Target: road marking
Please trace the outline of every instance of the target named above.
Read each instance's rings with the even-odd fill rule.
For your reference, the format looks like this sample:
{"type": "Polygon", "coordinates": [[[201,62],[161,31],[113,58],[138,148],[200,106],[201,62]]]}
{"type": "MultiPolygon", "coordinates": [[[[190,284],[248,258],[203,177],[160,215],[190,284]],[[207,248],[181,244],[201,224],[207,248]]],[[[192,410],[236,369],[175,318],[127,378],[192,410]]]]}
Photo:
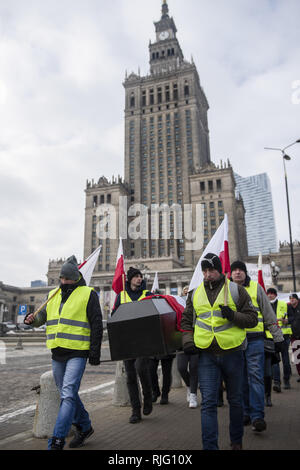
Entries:
{"type": "MultiPolygon", "coordinates": [[[[0,423],[7,421],[11,419],[20,415],[35,411],[36,407],[36,405],[31,405],[13,412],[5,414],[0,416],[0,423]]],[[[79,395],[90,393],[96,391],[110,387],[115,383],[115,381],[111,381],[88,389],[82,390],[84,391],[79,392],[79,395]]]]}

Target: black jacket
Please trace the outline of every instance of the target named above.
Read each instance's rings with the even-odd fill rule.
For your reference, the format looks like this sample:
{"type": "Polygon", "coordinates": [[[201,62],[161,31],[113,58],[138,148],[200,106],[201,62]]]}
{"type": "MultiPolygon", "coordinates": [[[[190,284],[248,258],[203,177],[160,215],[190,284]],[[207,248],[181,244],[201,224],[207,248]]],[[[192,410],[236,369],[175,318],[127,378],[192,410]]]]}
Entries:
{"type": "Polygon", "coordinates": [[[290,304],[288,304],[288,308],[287,312],[289,324],[291,325],[292,331],[292,338],[295,339],[300,339],[300,300],[295,308],[290,304]]]}
{"type": "MultiPolygon", "coordinates": [[[[125,289],[132,301],[137,301],[141,296],[144,290],[146,290],[146,284],[145,280],[143,280],[139,289],[134,291],[130,289],[130,284],[126,280],[125,289]]],[[[113,315],[122,302],[120,302],[121,298],[121,294],[118,294],[113,309],[111,313],[111,315],[113,315]]],[[[149,296],[153,294],[150,292],[151,291],[147,291],[145,296],[149,296]]]]}

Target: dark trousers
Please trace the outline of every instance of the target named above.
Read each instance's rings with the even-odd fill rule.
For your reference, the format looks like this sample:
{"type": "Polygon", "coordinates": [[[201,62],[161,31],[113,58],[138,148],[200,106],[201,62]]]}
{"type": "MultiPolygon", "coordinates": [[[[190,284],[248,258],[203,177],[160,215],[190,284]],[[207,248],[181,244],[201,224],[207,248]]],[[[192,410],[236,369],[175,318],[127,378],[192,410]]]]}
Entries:
{"type": "Polygon", "coordinates": [[[160,391],[157,371],[159,363],[159,359],[161,361],[162,371],[162,396],[167,397],[170,390],[172,381],[172,364],[174,357],[170,356],[171,357],[161,358],[162,359],[152,358],[150,360],[150,372],[152,388],[153,393],[159,395],[160,391]]]}
{"type": "Polygon", "coordinates": [[[138,358],[136,359],[125,360],[124,363],[127,376],[127,384],[131,405],[133,410],[140,410],[141,406],[139,391],[138,380],[138,376],[141,383],[144,402],[148,402],[152,403],[152,394],[150,374],[149,367],[149,358],[138,358]]]}
{"type": "Polygon", "coordinates": [[[199,357],[197,354],[193,355],[189,355],[184,353],[178,353],[177,356],[177,367],[180,374],[186,386],[190,388],[191,393],[197,394],[198,382],[198,367],[199,357]]]}

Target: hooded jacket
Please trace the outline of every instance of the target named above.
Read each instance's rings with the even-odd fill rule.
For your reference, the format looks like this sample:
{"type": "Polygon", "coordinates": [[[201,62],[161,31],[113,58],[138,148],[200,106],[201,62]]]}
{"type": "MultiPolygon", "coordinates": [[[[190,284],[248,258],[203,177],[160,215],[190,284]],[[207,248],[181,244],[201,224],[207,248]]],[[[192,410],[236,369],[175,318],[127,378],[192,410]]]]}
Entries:
{"type": "MultiPolygon", "coordinates": [[[[52,359],[59,362],[64,362],[75,357],[84,357],[89,358],[90,362],[94,364],[99,364],[100,362],[102,337],[103,333],[102,314],[97,293],[92,290],[87,307],[87,316],[91,328],[90,341],[90,349],[86,351],[74,350],[59,347],[51,349],[52,355],[52,359]]],[[[60,307],[60,313],[64,304],[75,289],[80,286],[84,286],[87,284],[82,276],[79,281],[74,284],[65,284],[61,286],[62,301],[60,307]]],[[[31,326],[38,327],[46,323],[47,319],[47,312],[45,307],[37,316],[31,326]]]]}
{"type": "MultiPolygon", "coordinates": [[[[128,281],[126,281],[125,285],[125,289],[132,301],[137,301],[141,296],[144,290],[146,290],[146,284],[145,280],[143,280],[140,287],[136,290],[132,290],[128,281]]],[[[113,315],[121,303],[121,296],[122,295],[118,294],[113,309],[111,313],[111,315],[113,315]]],[[[146,291],[146,296],[150,296],[153,295],[150,291],[146,291]]]]}

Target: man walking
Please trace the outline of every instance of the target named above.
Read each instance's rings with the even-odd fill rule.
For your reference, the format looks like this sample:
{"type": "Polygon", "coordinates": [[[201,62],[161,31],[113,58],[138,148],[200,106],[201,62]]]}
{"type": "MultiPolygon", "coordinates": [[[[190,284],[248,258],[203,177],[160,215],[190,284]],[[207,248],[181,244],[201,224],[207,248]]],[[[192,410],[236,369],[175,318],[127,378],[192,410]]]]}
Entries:
{"type": "Polygon", "coordinates": [[[265,329],[269,330],[275,342],[275,346],[277,351],[281,350],[284,339],[279,326],[277,324],[277,319],[264,290],[257,282],[251,280],[248,275],[245,263],[241,261],[235,261],[231,266],[231,277],[234,282],[246,289],[258,314],[258,323],[254,328],[246,329],[247,333],[247,347],[244,353],[245,362],[243,391],[244,401],[244,425],[252,424],[253,431],[261,432],[266,429],[266,423],[264,417],[265,387],[264,372],[265,363],[264,342],[264,333],[265,329]]]}
{"type": "Polygon", "coordinates": [[[288,318],[288,322],[291,326],[292,333],[291,340],[291,344],[293,353],[295,360],[296,367],[299,377],[296,382],[300,382],[300,302],[297,294],[293,293],[295,294],[291,294],[289,298],[290,302],[288,305],[288,312],[287,310],[288,318]]]}
{"type": "MultiPolygon", "coordinates": [[[[142,387],[144,401],[143,410],[143,415],[149,415],[152,411],[152,390],[149,365],[150,358],[138,357],[140,358],[125,360],[124,362],[127,378],[127,384],[132,410],[132,414],[129,420],[130,423],[134,424],[140,422],[142,418],[141,413],[141,404],[139,395],[138,378],[139,377],[142,387]]],[[[146,289],[146,285],[140,270],[130,267],[127,273],[127,280],[125,288],[117,297],[111,314],[112,316],[121,304],[136,301],[138,301],[147,296],[151,296],[153,294],[146,289]]]]}
{"type": "MultiPolygon", "coordinates": [[[[278,322],[281,329],[284,337],[284,341],[283,346],[281,352],[283,371],[284,387],[286,389],[290,389],[290,384],[291,368],[289,354],[289,349],[291,336],[292,332],[291,327],[288,321],[287,314],[287,303],[278,299],[277,296],[277,290],[274,288],[270,288],[266,291],[274,311],[277,317],[278,322]]],[[[273,378],[274,382],[273,389],[276,392],[281,393],[281,385],[280,368],[278,363],[273,365],[273,378]]],[[[267,337],[270,337],[270,333],[266,332],[267,337]]]]}
{"type": "Polygon", "coordinates": [[[257,315],[253,307],[250,297],[244,288],[226,279],[222,272],[222,266],[219,257],[212,253],[208,253],[201,262],[204,280],[199,287],[190,292],[187,299],[187,305],[182,317],[181,326],[184,331],[182,337],[184,351],[190,354],[199,354],[198,374],[200,390],[202,395],[201,412],[203,450],[218,450],[218,432],[217,409],[219,389],[222,376],[225,382],[230,410],[230,431],[231,446],[232,450],[241,450],[243,434],[243,398],[242,393],[244,360],[243,351],[246,346],[246,333],[245,328],[254,328],[257,324],[257,315]]]}
{"type": "MultiPolygon", "coordinates": [[[[61,399],[60,407],[52,437],[48,442],[48,450],[64,450],[65,440],[69,433],[72,423],[76,426],[77,431],[74,438],[68,446],[74,448],[81,447],[86,439],[94,433],[89,416],[78,394],[83,374],[85,370],[87,359],[91,365],[99,365],[103,330],[102,317],[98,296],[92,288],[87,287],[84,279],[78,269],[78,265],[75,256],[71,256],[62,266],[60,274],[60,288],[58,292],[48,303],[45,309],[40,312],[35,318],[32,314],[27,315],[24,322],[37,327],[46,323],[47,347],[52,351],[52,366],[54,379],[59,390],[61,399]]],[[[55,292],[50,291],[48,299],[55,292]]]]}

